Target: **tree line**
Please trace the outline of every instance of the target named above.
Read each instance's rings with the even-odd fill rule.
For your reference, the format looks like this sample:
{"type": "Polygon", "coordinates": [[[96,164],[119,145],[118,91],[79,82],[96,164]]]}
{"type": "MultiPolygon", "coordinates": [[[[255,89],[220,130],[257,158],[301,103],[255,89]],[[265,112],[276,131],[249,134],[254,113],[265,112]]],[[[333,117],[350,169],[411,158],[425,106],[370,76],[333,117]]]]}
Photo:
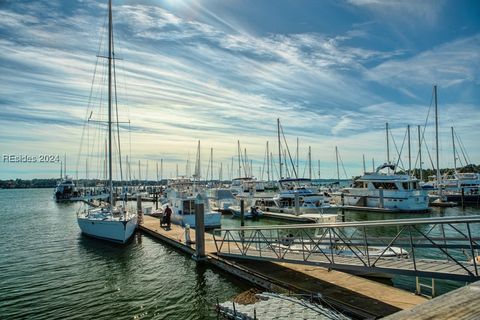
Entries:
{"type": "MultiPolygon", "coordinates": [[[[52,178],[48,179],[32,179],[30,180],[18,179],[0,180],[0,189],[30,188],[55,188],[58,182],[58,178],[52,178]]],[[[88,180],[82,179],[75,182],[77,186],[92,187],[105,182],[98,180],[88,180]]],[[[473,172],[477,173],[480,172],[480,165],[470,164],[461,168],[457,168],[457,172],[465,173],[469,172],[473,172]]],[[[422,176],[425,182],[428,178],[428,177],[437,175],[435,169],[422,169],[422,176]]],[[[158,181],[142,181],[136,180],[128,182],[128,185],[156,185],[158,181]]],[[[454,168],[445,168],[440,170],[442,175],[455,172],[454,168]]],[[[420,169],[413,169],[412,174],[420,180],[420,169]]],[[[114,186],[120,186],[125,185],[125,182],[114,181],[114,186]]],[[[406,173],[403,171],[399,171],[396,173],[406,173]]],[[[165,184],[165,179],[160,183],[165,184]]]]}

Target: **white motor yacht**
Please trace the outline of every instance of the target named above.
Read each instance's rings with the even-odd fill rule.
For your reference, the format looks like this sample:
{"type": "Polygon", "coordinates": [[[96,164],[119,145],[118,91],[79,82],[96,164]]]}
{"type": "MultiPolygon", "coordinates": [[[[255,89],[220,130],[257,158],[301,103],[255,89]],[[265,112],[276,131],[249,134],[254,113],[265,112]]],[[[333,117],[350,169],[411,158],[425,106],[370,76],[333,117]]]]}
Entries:
{"type": "Polygon", "coordinates": [[[344,197],[344,204],[348,206],[353,206],[391,209],[406,212],[410,212],[427,211],[429,202],[427,191],[421,188],[419,184],[419,180],[406,174],[399,174],[395,173],[396,165],[385,163],[377,168],[374,173],[366,173],[360,177],[354,180],[352,186],[341,190],[344,197]]]}

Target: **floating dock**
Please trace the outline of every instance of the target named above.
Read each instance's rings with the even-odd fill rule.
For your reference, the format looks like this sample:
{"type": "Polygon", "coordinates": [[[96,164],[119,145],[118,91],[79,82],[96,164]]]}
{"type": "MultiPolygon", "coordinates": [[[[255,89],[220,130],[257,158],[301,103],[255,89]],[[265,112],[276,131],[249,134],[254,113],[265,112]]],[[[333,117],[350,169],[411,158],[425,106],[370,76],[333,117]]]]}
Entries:
{"type": "MultiPolygon", "coordinates": [[[[256,261],[242,261],[218,257],[213,236],[205,232],[205,244],[206,262],[231,274],[250,282],[254,285],[273,292],[290,292],[302,294],[316,294],[320,293],[325,301],[336,309],[358,318],[380,318],[404,310],[412,308],[427,301],[426,298],[383,284],[339,271],[330,271],[321,267],[278,262],[256,261]]],[[[195,245],[185,241],[185,229],[173,224],[170,230],[161,229],[159,219],[145,215],[143,222],[139,227],[141,231],[189,255],[195,255],[195,245]]],[[[195,240],[195,231],[190,229],[190,238],[195,240]]]]}
{"type": "Polygon", "coordinates": [[[263,217],[280,220],[287,221],[305,223],[313,223],[317,221],[314,218],[302,215],[297,215],[293,214],[276,212],[268,211],[263,211],[263,217]]]}
{"type": "Polygon", "coordinates": [[[430,212],[430,209],[422,210],[418,210],[414,211],[410,210],[405,210],[386,208],[375,207],[359,206],[354,206],[347,205],[343,206],[338,206],[339,210],[356,211],[365,211],[379,213],[426,213],[430,212]]]}

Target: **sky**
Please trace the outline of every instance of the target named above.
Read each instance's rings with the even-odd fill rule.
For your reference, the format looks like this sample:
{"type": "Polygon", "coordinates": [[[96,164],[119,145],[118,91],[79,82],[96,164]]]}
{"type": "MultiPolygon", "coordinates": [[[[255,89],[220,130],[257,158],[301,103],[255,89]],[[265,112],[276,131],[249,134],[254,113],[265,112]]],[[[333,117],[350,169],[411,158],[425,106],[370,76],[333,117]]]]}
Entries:
{"type": "MultiPolygon", "coordinates": [[[[310,145],[314,178],[320,173],[322,178],[336,178],[336,145],[341,159],[341,178],[362,174],[364,155],[368,170],[387,160],[385,125],[389,123],[390,160],[408,169],[406,130],[411,125],[411,162],[418,167],[418,124],[423,132],[423,167],[432,167],[426,152],[435,154],[433,86],[438,88],[440,167],[454,167],[451,126],[455,132],[459,163],[480,163],[478,135],[480,126],[480,2],[456,0],[389,0],[277,0],[273,1],[229,0],[113,0],[113,11],[118,104],[123,159],[129,155],[131,177],[156,179],[156,165],[163,159],[163,178],[175,176],[177,164],[180,174],[185,174],[187,159],[193,172],[198,140],[201,144],[202,176],[206,175],[211,147],[213,151],[214,177],[218,177],[221,165],[224,179],[237,175],[237,140],[252,162],[254,176],[262,177],[267,140],[278,171],[277,117],[281,123],[292,157],[296,159],[296,141],[299,141],[299,173],[308,176],[307,162],[310,145]]],[[[56,162],[39,162],[40,155],[67,156],[67,174],[76,177],[100,177],[104,137],[92,143],[94,133],[84,129],[87,118],[105,120],[105,109],[97,101],[105,101],[105,70],[95,64],[103,65],[105,52],[99,44],[105,36],[106,1],[82,0],[17,1],[0,0],[0,179],[58,177],[61,165],[56,162]],[[28,163],[7,161],[11,155],[36,157],[37,161],[28,163]],[[94,159],[89,162],[83,158],[88,154],[94,159]]]]}

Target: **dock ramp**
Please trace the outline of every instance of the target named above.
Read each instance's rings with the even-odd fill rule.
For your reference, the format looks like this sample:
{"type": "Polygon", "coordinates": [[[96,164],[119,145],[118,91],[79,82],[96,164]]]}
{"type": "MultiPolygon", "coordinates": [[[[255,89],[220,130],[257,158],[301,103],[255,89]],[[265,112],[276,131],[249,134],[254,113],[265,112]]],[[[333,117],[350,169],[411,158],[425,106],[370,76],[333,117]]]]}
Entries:
{"type": "Polygon", "coordinates": [[[394,274],[471,282],[479,280],[480,216],[459,216],[457,217],[444,217],[336,223],[251,227],[216,229],[213,234],[216,249],[218,256],[240,259],[262,260],[320,266],[326,268],[340,270],[362,275],[390,275],[394,274]]]}

